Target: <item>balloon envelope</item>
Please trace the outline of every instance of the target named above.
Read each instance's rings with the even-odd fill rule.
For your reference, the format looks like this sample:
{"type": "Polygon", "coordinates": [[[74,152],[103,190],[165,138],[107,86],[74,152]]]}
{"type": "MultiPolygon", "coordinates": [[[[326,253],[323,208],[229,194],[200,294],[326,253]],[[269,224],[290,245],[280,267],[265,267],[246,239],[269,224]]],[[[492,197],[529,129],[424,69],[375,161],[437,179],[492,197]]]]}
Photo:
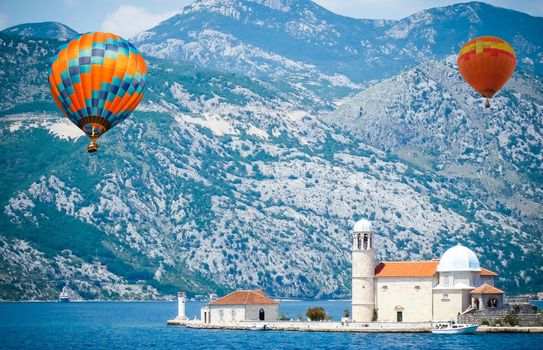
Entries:
{"type": "Polygon", "coordinates": [[[95,32],[80,35],[59,47],[51,61],[49,76],[50,90],[57,105],[71,121],[84,131],[93,141],[118,123],[127,118],[131,111],[135,109],[143,97],[143,90],[145,86],[147,70],[143,57],[133,45],[121,37],[110,33],[95,32]]]}
{"type": "Polygon", "coordinates": [[[516,57],[513,48],[505,41],[499,38],[491,36],[483,36],[471,40],[463,46],[458,55],[458,66],[461,74],[468,84],[472,86],[482,97],[491,98],[506,83],[514,71],[516,64],[516,57]]]}

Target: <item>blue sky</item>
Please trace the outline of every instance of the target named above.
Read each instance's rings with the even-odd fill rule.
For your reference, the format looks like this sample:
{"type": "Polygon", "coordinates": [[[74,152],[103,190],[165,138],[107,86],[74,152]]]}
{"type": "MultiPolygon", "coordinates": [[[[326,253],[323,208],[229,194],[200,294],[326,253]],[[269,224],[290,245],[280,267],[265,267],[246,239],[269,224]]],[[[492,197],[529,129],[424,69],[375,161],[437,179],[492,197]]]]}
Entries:
{"type": "MultiPolygon", "coordinates": [[[[22,23],[48,21],[57,21],[65,24],[80,32],[103,30],[113,32],[126,37],[146,29],[171,16],[193,0],[33,0],[0,0],[0,29],[22,23]]],[[[443,6],[461,1],[435,0],[314,0],[320,5],[336,13],[358,18],[372,18],[401,19],[421,10],[432,7],[443,6]]],[[[535,16],[543,16],[543,0],[488,0],[484,2],[499,6],[509,8],[528,13],[535,16]]]]}

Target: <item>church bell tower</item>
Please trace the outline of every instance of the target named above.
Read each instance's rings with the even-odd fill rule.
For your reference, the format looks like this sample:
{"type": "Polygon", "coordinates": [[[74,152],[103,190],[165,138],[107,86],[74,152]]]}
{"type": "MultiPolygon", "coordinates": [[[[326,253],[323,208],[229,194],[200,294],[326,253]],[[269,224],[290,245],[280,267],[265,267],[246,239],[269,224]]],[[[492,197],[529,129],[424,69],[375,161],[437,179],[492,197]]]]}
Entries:
{"type": "Polygon", "coordinates": [[[353,231],[352,264],[352,309],[351,318],[353,322],[371,322],[373,317],[375,302],[375,291],[374,287],[375,267],[375,258],[373,248],[373,231],[371,222],[363,219],[355,224],[353,231]]]}

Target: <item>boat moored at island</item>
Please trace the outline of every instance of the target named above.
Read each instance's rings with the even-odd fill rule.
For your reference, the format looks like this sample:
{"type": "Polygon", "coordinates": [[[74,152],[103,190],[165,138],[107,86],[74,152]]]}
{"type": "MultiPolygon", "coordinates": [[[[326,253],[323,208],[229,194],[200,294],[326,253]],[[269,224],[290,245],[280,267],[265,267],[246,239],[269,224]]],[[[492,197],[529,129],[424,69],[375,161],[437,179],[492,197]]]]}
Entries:
{"type": "Polygon", "coordinates": [[[453,321],[447,322],[438,322],[434,323],[433,328],[432,326],[431,332],[435,334],[474,334],[478,327],[478,325],[470,324],[459,324],[453,321]]]}
{"type": "Polygon", "coordinates": [[[70,302],[70,296],[68,292],[67,287],[65,286],[59,296],[58,301],[60,303],[65,303],[70,302]]]}

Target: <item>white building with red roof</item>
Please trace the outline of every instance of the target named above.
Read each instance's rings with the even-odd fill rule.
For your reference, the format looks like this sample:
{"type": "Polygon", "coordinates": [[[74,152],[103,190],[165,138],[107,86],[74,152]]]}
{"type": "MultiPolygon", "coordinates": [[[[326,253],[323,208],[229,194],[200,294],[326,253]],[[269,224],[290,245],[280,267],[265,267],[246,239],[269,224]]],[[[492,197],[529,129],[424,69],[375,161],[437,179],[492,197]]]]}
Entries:
{"type": "Polygon", "coordinates": [[[201,309],[201,321],[204,323],[232,323],[246,321],[273,321],[278,320],[279,314],[279,302],[267,296],[263,290],[239,290],[218,299],[212,301],[201,309]]]}
{"type": "Polygon", "coordinates": [[[385,262],[375,264],[373,227],[368,220],[361,220],[355,224],[353,231],[352,266],[352,320],[356,322],[384,321],[399,322],[420,322],[450,320],[455,320],[458,314],[477,308],[502,306],[503,300],[503,292],[494,287],[496,273],[480,267],[479,260],[473,251],[459,244],[447,250],[439,260],[421,261],[385,262]]]}

